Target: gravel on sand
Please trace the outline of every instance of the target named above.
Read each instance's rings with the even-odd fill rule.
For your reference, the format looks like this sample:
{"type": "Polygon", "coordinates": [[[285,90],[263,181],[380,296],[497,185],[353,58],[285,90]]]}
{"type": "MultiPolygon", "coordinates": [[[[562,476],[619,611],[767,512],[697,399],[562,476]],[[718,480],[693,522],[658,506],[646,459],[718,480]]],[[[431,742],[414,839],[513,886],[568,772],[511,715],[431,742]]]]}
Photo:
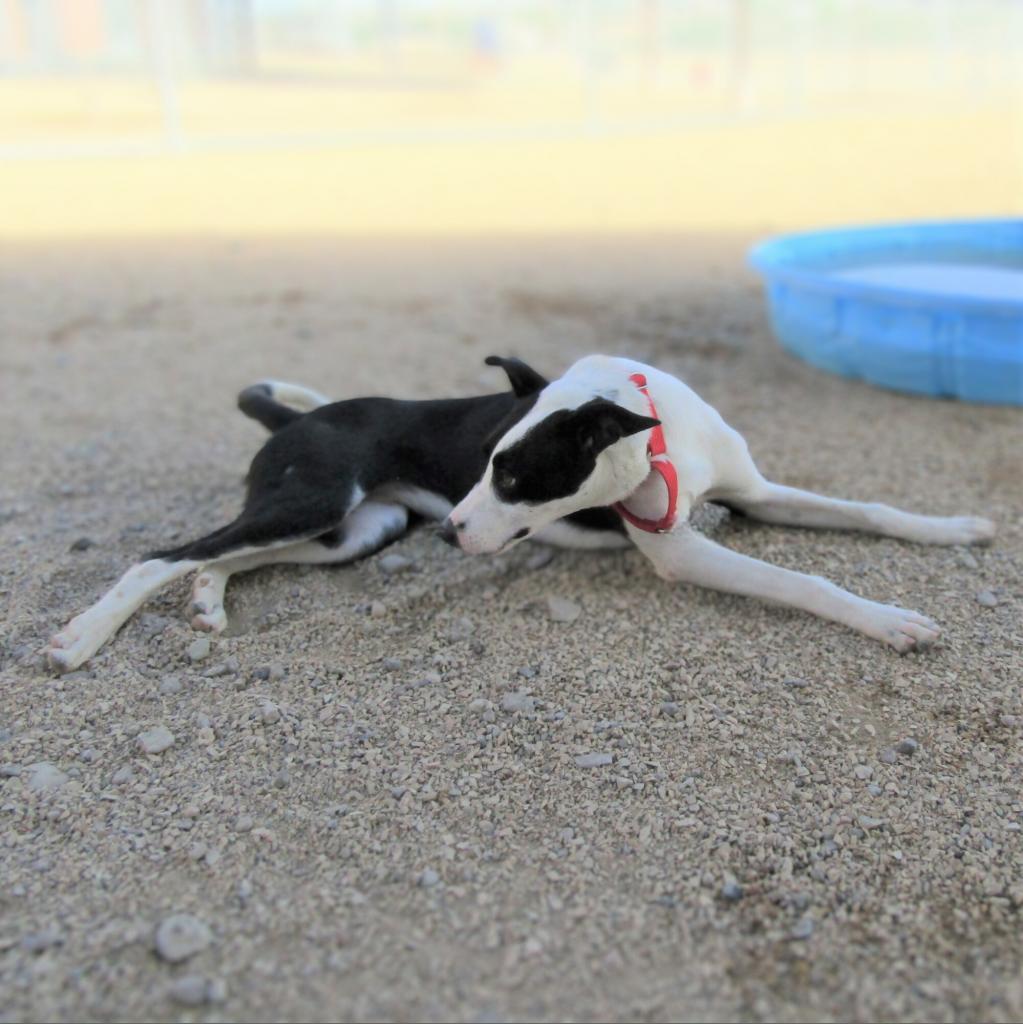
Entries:
{"type": "Polygon", "coordinates": [[[5,245],[0,420],[0,595],[0,988],[3,1019],[365,1019],[1012,1020],[1023,1018],[1023,776],[1021,411],[900,396],[817,372],[784,354],[768,336],[757,285],[742,263],[747,238],[433,242],[295,240],[5,245]],[[506,386],[485,355],[517,354],[552,376],[590,351],[627,352],[682,376],[744,434],[765,474],[792,485],[929,512],[990,514],[1002,531],[992,547],[958,551],[852,534],[787,530],[718,515],[707,528],[730,547],[932,615],[945,629],[936,648],[908,658],[821,619],[658,580],[637,552],[568,552],[524,544],[499,557],[464,557],[423,528],[355,567],[277,566],[234,578],[226,592],[227,632],[209,639],[190,630],[188,579],[167,587],[84,669],[55,679],[37,656],[43,642],[145,552],[224,524],[240,505],[242,476],[265,433],[233,408],[238,390],[267,376],[298,381],[334,395],[465,396],[506,386]],[[161,754],[138,740],[160,726],[174,741],[161,754]]]}

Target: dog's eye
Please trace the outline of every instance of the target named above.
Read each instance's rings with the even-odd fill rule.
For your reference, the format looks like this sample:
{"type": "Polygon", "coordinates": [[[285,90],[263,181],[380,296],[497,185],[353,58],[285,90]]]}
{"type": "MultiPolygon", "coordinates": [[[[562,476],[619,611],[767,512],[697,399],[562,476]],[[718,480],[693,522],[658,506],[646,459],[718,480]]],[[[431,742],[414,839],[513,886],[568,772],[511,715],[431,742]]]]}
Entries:
{"type": "Polygon", "coordinates": [[[505,492],[509,492],[513,490],[517,482],[517,480],[513,473],[504,468],[496,468],[494,475],[494,484],[497,490],[505,492]]]}

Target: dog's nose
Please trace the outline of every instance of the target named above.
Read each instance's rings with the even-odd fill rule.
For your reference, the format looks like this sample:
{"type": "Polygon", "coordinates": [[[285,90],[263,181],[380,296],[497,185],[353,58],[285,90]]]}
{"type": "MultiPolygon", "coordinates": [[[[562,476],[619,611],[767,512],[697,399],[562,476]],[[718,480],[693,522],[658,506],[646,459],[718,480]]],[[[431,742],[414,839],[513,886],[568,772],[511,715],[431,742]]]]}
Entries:
{"type": "Polygon", "coordinates": [[[459,529],[450,518],[446,518],[442,523],[439,530],[441,538],[448,544],[454,547],[459,547],[457,534],[459,529]]]}

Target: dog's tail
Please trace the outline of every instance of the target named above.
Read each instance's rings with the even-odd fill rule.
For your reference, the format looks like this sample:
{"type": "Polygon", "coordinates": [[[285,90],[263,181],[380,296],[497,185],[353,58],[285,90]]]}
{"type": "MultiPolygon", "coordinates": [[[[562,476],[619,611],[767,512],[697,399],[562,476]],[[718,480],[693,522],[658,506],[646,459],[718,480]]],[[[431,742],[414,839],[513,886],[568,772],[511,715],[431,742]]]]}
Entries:
{"type": "Polygon", "coordinates": [[[237,400],[238,408],[247,416],[259,422],[271,432],[275,432],[297,419],[309,409],[300,410],[284,404],[277,399],[275,384],[271,382],[261,382],[244,389],[239,394],[237,400]]]}

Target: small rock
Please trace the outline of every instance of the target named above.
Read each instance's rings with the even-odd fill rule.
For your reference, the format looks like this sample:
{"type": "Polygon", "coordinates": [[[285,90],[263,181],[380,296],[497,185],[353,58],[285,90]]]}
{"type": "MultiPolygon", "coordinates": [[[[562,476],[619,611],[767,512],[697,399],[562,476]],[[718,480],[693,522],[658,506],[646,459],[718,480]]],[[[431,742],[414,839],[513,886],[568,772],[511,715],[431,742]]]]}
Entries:
{"type": "Polygon", "coordinates": [[[395,553],[391,553],[383,556],[379,561],[380,568],[386,575],[393,575],[407,571],[413,567],[413,561],[405,556],[395,553]]]}
{"type": "Polygon", "coordinates": [[[165,918],[158,926],[155,935],[155,944],[158,955],[164,960],[171,963],[179,963],[206,949],[212,941],[212,935],[208,926],[201,920],[190,914],[178,913],[165,918]]]}
{"type": "Polygon", "coordinates": [[[789,934],[789,938],[794,941],[804,941],[810,938],[814,931],[815,924],[811,917],[807,916],[801,919],[792,929],[789,934]]]}
{"type": "Polygon", "coordinates": [[[576,620],[581,613],[581,607],[576,603],[568,599],[555,596],[548,596],[547,601],[549,616],[554,622],[570,623],[576,620]]]}
{"type": "Polygon", "coordinates": [[[516,668],[516,673],[521,677],[527,679],[534,679],[537,673],[535,669],[528,666],[516,668]]]}
{"type": "Polygon", "coordinates": [[[18,777],[21,773],[21,767],[12,763],[5,763],[0,768],[0,778],[9,778],[18,777]]]}
{"type": "Polygon", "coordinates": [[[798,678],[784,679],[784,686],[792,688],[807,688],[810,684],[804,679],[798,678]]]}
{"type": "Polygon", "coordinates": [[[679,706],[677,702],[671,701],[664,701],[659,706],[659,710],[660,714],[670,717],[675,717],[679,711],[679,706]]]}
{"type": "Polygon", "coordinates": [[[279,663],[273,663],[269,668],[268,680],[272,682],[278,682],[282,680],[286,677],[287,672],[285,667],[279,663]]]}
{"type": "Polygon", "coordinates": [[[985,589],[980,591],[976,595],[976,601],[981,605],[985,607],[996,607],[1000,603],[998,598],[991,590],[985,589]]]}
{"type": "Polygon", "coordinates": [[[281,769],[274,775],[273,780],[274,787],[280,789],[286,788],[290,784],[291,778],[290,773],[285,769],[281,769]]]}
{"type": "Polygon", "coordinates": [[[222,979],[216,978],[208,980],[207,989],[207,1001],[212,1004],[219,1004],[224,1002],[227,998],[227,985],[222,979]]]}
{"type": "Polygon", "coordinates": [[[93,748],[86,748],[79,753],[78,758],[81,761],[86,764],[94,763],[97,757],[97,751],[93,748]]]}
{"type": "Polygon", "coordinates": [[[379,619],[384,617],[387,613],[387,609],[383,602],[379,601],[373,601],[370,606],[370,613],[371,617],[379,619]]]}
{"type": "Polygon", "coordinates": [[[861,827],[868,831],[880,828],[885,824],[886,819],[873,817],[865,815],[859,815],[858,820],[861,827]]]}
{"type": "Polygon", "coordinates": [[[858,780],[865,781],[870,779],[873,773],[870,766],[864,764],[860,764],[854,767],[854,774],[858,780]]]}
{"type": "Polygon", "coordinates": [[[970,551],[962,551],[957,553],[956,558],[959,565],[966,568],[975,570],[979,568],[979,563],[975,556],[970,551]]]}
{"type": "Polygon", "coordinates": [[[205,978],[198,975],[185,975],[174,980],[169,989],[170,998],[175,1002],[185,1006],[196,1007],[206,1004],[209,1000],[209,987],[205,978]]]}
{"type": "Polygon", "coordinates": [[[252,674],[253,678],[257,680],[264,681],[269,679],[271,670],[270,666],[260,666],[255,669],[252,674]]]}
{"type": "Polygon", "coordinates": [[[170,624],[171,620],[166,617],[150,613],[143,613],[140,617],[140,625],[143,635],[147,638],[151,638],[163,632],[170,624]]]}
{"type": "Polygon", "coordinates": [[[520,691],[514,691],[504,695],[501,704],[502,710],[512,713],[532,713],[535,709],[535,698],[520,691]]]}
{"type": "Polygon", "coordinates": [[[50,763],[46,762],[39,762],[31,765],[27,768],[28,773],[27,784],[28,789],[34,792],[41,792],[57,790],[65,785],[69,780],[69,776],[50,763]]]}
{"type": "Polygon", "coordinates": [[[199,662],[209,656],[211,649],[211,642],[209,637],[203,636],[193,641],[187,649],[186,654],[188,660],[194,664],[199,662]]]}
{"type": "Polygon", "coordinates": [[[474,626],[472,620],[467,617],[460,617],[453,622],[447,631],[447,637],[452,640],[462,640],[471,637],[474,631],[474,626]]]}
{"type": "Polygon", "coordinates": [[[883,763],[891,765],[897,763],[897,755],[895,749],[891,747],[881,750],[880,759],[883,763]]]}
{"type": "Polygon", "coordinates": [[[261,702],[259,714],[262,722],[267,725],[274,724],[280,721],[281,715],[279,707],[268,699],[261,702]]]}
{"type": "Polygon", "coordinates": [[[397,658],[385,658],[381,664],[385,671],[391,672],[399,670],[402,666],[401,660],[397,658]]]}
{"type": "Polygon", "coordinates": [[[157,755],[170,748],[175,743],[175,737],[166,726],[160,725],[138,735],[137,744],[141,751],[150,755],[157,755]]]}
{"type": "Polygon", "coordinates": [[[736,881],[729,881],[723,885],[720,891],[721,898],[727,902],[737,902],[743,898],[744,892],[741,886],[736,881]]]}
{"type": "Polygon", "coordinates": [[[63,934],[58,927],[54,925],[41,931],[25,935],[22,939],[20,944],[22,949],[31,953],[42,953],[48,949],[64,944],[63,934]]]}
{"type": "Polygon", "coordinates": [[[134,771],[130,765],[125,765],[118,769],[111,778],[112,785],[121,786],[129,784],[135,780],[134,771]]]}
{"type": "Polygon", "coordinates": [[[249,815],[242,814],[235,820],[234,830],[239,833],[246,833],[251,831],[254,826],[254,819],[249,815]]]}
{"type": "Polygon", "coordinates": [[[167,696],[181,692],[182,686],[179,676],[170,675],[162,678],[159,685],[159,694],[167,696]]]}
{"type": "Polygon", "coordinates": [[[418,886],[425,888],[430,888],[437,885],[441,879],[438,874],[434,869],[426,868],[420,875],[418,879],[418,886]]]}
{"type": "Polygon", "coordinates": [[[598,752],[596,753],[589,753],[576,756],[575,761],[578,766],[584,768],[592,768],[610,765],[613,761],[613,757],[612,753],[598,752]]]}
{"type": "Polygon", "coordinates": [[[897,743],[895,749],[898,754],[907,755],[911,756],[916,753],[919,748],[919,743],[913,737],[909,737],[902,740],[897,743]]]}
{"type": "Polygon", "coordinates": [[[70,546],[70,552],[81,552],[87,550],[95,545],[95,541],[86,535],[75,540],[70,546]]]}

